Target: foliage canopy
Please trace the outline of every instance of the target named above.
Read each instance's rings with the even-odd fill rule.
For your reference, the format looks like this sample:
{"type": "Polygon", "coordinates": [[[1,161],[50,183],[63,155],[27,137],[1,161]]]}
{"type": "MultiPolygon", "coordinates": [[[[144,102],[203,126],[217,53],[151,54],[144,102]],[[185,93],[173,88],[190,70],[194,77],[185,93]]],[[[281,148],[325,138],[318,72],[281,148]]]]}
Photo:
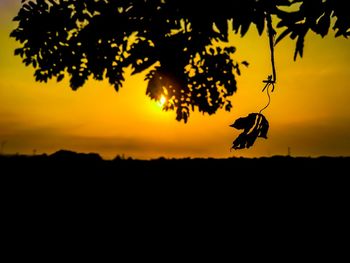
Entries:
{"type": "Polygon", "coordinates": [[[21,56],[25,65],[34,66],[36,80],[45,82],[55,77],[59,82],[66,76],[70,76],[70,87],[75,90],[82,86],[90,76],[97,80],[107,79],[117,90],[123,85],[125,68],[131,67],[133,74],[147,71],[146,78],[148,82],[146,94],[152,99],[158,100],[163,94],[167,99],[164,110],[176,110],[177,120],[187,122],[191,109],[210,114],[214,114],[218,109],[223,108],[229,111],[232,106],[229,99],[237,89],[235,76],[240,74],[240,66],[249,63],[235,61],[233,55],[236,49],[228,44],[225,48],[214,45],[215,41],[228,42],[228,29],[232,27],[234,32],[244,36],[252,25],[256,26],[259,34],[263,34],[267,15],[272,15],[277,23],[283,30],[276,40],[277,42],[289,35],[296,43],[294,59],[299,55],[303,56],[303,43],[306,35],[310,30],[322,36],[327,35],[331,26],[337,36],[349,37],[350,19],[346,0],[226,0],[204,1],[170,0],[22,0],[22,6],[14,20],[18,22],[18,26],[11,34],[22,46],[15,50],[15,54],[21,56]],[[296,6],[290,10],[286,12],[286,7],[296,6]]]}

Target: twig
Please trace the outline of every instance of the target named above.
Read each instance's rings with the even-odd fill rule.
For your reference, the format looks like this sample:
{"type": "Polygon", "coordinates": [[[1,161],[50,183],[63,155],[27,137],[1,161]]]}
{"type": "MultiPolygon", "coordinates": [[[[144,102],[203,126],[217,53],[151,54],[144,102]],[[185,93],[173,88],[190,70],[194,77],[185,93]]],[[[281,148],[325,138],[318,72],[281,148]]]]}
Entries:
{"type": "Polygon", "coordinates": [[[270,14],[266,14],[267,26],[268,30],[267,30],[269,41],[270,53],[271,57],[272,75],[269,75],[267,79],[262,81],[266,84],[262,90],[263,93],[266,89],[267,90],[268,102],[266,106],[259,111],[259,114],[269,106],[271,101],[270,92],[268,88],[272,86],[271,92],[273,92],[275,87],[275,85],[277,78],[275,66],[274,51],[274,37],[276,33],[277,32],[273,29],[271,16],[270,14]]]}
{"type": "Polygon", "coordinates": [[[270,83],[272,82],[273,84],[276,83],[277,79],[276,71],[275,67],[274,50],[274,38],[276,34],[276,31],[273,29],[271,16],[270,14],[266,14],[267,25],[268,31],[269,42],[271,58],[272,72],[272,80],[271,78],[270,83]]]}

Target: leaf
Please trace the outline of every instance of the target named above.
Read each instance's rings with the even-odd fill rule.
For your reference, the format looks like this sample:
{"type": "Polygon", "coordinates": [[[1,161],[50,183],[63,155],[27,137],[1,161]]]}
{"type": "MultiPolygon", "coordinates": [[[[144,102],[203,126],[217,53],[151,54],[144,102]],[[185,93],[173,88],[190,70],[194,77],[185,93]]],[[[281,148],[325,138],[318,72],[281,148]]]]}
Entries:
{"type": "Polygon", "coordinates": [[[243,129],[248,131],[252,128],[255,123],[255,118],[256,120],[257,113],[251,113],[246,117],[242,117],[238,119],[231,125],[229,126],[238,129],[243,129]]]}
{"type": "Polygon", "coordinates": [[[242,37],[246,34],[249,29],[250,25],[250,21],[246,20],[245,19],[241,25],[241,35],[242,37]]]}
{"type": "Polygon", "coordinates": [[[256,28],[257,28],[259,35],[262,35],[264,29],[265,21],[265,16],[262,14],[256,14],[255,19],[256,28]]]}
{"type": "Polygon", "coordinates": [[[317,25],[317,30],[319,34],[323,37],[325,37],[328,33],[328,32],[330,25],[330,16],[326,14],[324,14],[319,20],[318,24],[317,25]]]}
{"type": "Polygon", "coordinates": [[[275,45],[279,42],[285,37],[291,33],[292,31],[292,30],[288,28],[289,29],[287,29],[280,34],[277,38],[275,42],[275,45]]]}
{"type": "Polygon", "coordinates": [[[243,131],[233,142],[231,149],[236,149],[234,150],[241,149],[250,148],[255,142],[258,137],[261,137],[267,139],[267,135],[269,127],[269,123],[263,115],[259,113],[250,113],[247,117],[239,118],[230,126],[239,130],[243,129],[243,131]]]}
{"type": "Polygon", "coordinates": [[[299,35],[298,39],[297,39],[295,51],[294,56],[294,60],[296,60],[298,53],[302,59],[303,54],[304,42],[304,35],[299,35]]]}
{"type": "Polygon", "coordinates": [[[241,73],[241,72],[238,65],[237,66],[236,68],[236,72],[240,77],[241,73]]]}
{"type": "Polygon", "coordinates": [[[14,52],[14,55],[21,55],[22,57],[23,52],[23,48],[16,48],[14,52]]]}
{"type": "Polygon", "coordinates": [[[229,112],[230,112],[230,111],[232,108],[233,107],[231,101],[228,101],[226,105],[225,106],[225,110],[229,112]]]}
{"type": "Polygon", "coordinates": [[[227,19],[223,18],[216,20],[215,23],[217,26],[221,34],[221,40],[225,41],[226,43],[228,40],[228,24],[227,19]]]}
{"type": "Polygon", "coordinates": [[[57,78],[57,82],[63,81],[61,80],[64,78],[64,74],[60,74],[57,78]]]}
{"type": "Polygon", "coordinates": [[[228,47],[226,47],[225,46],[224,51],[230,54],[233,54],[236,50],[236,48],[232,46],[228,47]]]}
{"type": "Polygon", "coordinates": [[[240,63],[247,67],[249,66],[249,63],[247,61],[243,61],[240,63]]]}

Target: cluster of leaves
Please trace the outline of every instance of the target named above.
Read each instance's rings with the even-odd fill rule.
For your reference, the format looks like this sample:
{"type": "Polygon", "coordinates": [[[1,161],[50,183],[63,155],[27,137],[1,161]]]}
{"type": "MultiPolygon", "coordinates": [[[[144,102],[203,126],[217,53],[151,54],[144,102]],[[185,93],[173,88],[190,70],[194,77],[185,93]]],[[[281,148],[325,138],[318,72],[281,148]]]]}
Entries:
{"type": "Polygon", "coordinates": [[[60,82],[66,75],[70,76],[70,86],[75,90],[82,86],[90,76],[97,80],[107,78],[117,91],[122,85],[125,69],[131,65],[134,74],[150,70],[146,77],[148,81],[147,94],[150,98],[157,100],[163,95],[167,96],[166,110],[176,110],[178,120],[187,121],[191,109],[197,109],[203,113],[214,114],[220,107],[230,111],[232,106],[229,98],[237,90],[235,75],[240,73],[240,63],[234,61],[233,56],[235,49],[231,47],[222,48],[212,46],[215,41],[228,41],[228,20],[234,16],[238,18],[234,25],[234,30],[244,35],[248,29],[251,22],[255,23],[262,34],[264,26],[264,16],[265,8],[257,8],[262,4],[254,0],[230,1],[216,0],[215,5],[210,0],[199,5],[188,5],[188,1],[180,0],[144,0],[140,1],[122,0],[115,1],[111,0],[98,1],[92,0],[79,1],[75,0],[23,0],[23,5],[14,20],[19,22],[18,27],[10,34],[23,45],[15,51],[15,55],[20,55],[26,65],[32,65],[35,69],[36,80],[45,82],[54,77],[60,82]],[[251,17],[255,21],[250,21],[247,17],[251,17]]]}
{"type": "Polygon", "coordinates": [[[232,149],[239,149],[250,148],[254,143],[258,137],[261,137],[267,139],[267,135],[269,127],[269,124],[265,116],[260,113],[250,113],[247,117],[243,117],[238,119],[230,126],[243,131],[233,142],[232,149]]]}
{"type": "Polygon", "coordinates": [[[292,40],[296,39],[296,47],[294,55],[294,61],[298,56],[302,57],[305,37],[310,30],[317,34],[321,35],[323,37],[328,34],[333,20],[335,21],[332,28],[336,32],[335,37],[342,36],[346,37],[350,36],[350,12],[349,7],[346,1],[334,0],[292,0],[290,4],[300,4],[300,7],[296,10],[292,12],[285,12],[278,10],[276,14],[278,16],[279,20],[277,27],[286,28],[279,36],[276,41],[276,43],[283,39],[285,36],[289,35],[292,40]]]}
{"type": "Polygon", "coordinates": [[[97,80],[108,79],[109,83],[118,91],[124,80],[125,68],[132,67],[133,74],[148,71],[146,78],[148,82],[147,95],[153,99],[159,99],[163,95],[167,96],[166,110],[175,110],[179,121],[187,121],[190,111],[197,109],[203,113],[214,114],[220,107],[230,111],[232,106],[229,98],[238,89],[235,76],[240,74],[240,65],[248,63],[233,61],[234,47],[221,48],[213,46],[214,41],[228,42],[229,23],[235,32],[244,36],[251,25],[255,25],[260,35],[264,32],[266,13],[275,15],[279,22],[278,26],[287,28],[279,39],[289,34],[297,40],[296,54],[302,55],[302,45],[305,34],[310,29],[322,35],[327,34],[329,26],[329,17],[335,17],[337,34],[347,36],[350,22],[345,4],[335,0],[309,0],[305,1],[273,0],[230,0],[200,1],[189,4],[187,0],[22,0],[22,6],[14,20],[18,22],[18,26],[11,34],[22,46],[15,50],[15,54],[21,56],[23,63],[34,67],[36,80],[45,82],[55,77],[59,82],[66,76],[70,76],[70,86],[75,90],[84,85],[89,76],[97,80]],[[298,2],[302,3],[299,10],[292,12],[281,11],[281,7],[286,7],[298,2]]]}
{"type": "MultiPolygon", "coordinates": [[[[163,66],[157,66],[147,74],[146,78],[149,82],[146,92],[151,98],[157,100],[161,94],[167,98],[165,105],[163,106],[165,110],[172,110],[176,109],[177,116],[177,120],[187,122],[190,113],[190,109],[194,110],[196,106],[199,111],[204,113],[213,114],[220,108],[224,107],[228,111],[231,109],[232,105],[228,97],[232,96],[236,89],[236,82],[233,70],[240,75],[240,64],[234,62],[231,56],[236,50],[232,47],[223,48],[217,47],[215,48],[210,48],[208,52],[204,50],[199,54],[189,56],[187,61],[176,60],[177,52],[172,52],[167,54],[168,58],[172,57],[176,62],[170,64],[164,63],[163,66]]],[[[249,65],[244,60],[242,65],[249,65]]]]}

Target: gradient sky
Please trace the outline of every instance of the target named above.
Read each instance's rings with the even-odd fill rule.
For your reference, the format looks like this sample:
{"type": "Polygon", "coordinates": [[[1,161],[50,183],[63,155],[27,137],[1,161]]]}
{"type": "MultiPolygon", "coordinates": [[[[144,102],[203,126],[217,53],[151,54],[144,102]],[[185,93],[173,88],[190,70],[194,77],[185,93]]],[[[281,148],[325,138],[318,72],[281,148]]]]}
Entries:
{"type": "Polygon", "coordinates": [[[242,69],[242,76],[238,77],[238,92],[232,97],[233,107],[230,113],[222,111],[213,116],[203,115],[197,112],[192,113],[187,124],[175,121],[175,112],[163,112],[160,106],[145,95],[146,87],[143,74],[127,78],[122,89],[117,93],[106,81],[100,82],[91,80],[77,91],[71,91],[67,78],[61,82],[35,83],[32,68],[23,65],[20,58],[13,55],[14,49],[19,46],[8,34],[17,26],[11,19],[17,14],[21,0],[0,0],[0,135],[1,151],[6,154],[21,153],[25,154],[40,153],[52,153],[60,149],[68,149],[81,152],[97,152],[107,159],[123,154],[128,157],[147,159],[161,157],[227,157],[236,156],[253,157],[279,155],[286,155],[290,146],[292,156],[350,156],[350,84],[348,79],[350,71],[350,41],[343,38],[334,38],[334,32],[324,38],[311,34],[307,36],[303,59],[293,62],[294,42],[286,39],[277,45],[276,52],[277,78],[278,82],[269,108],[263,112],[271,124],[267,140],[259,138],[253,148],[244,150],[230,151],[232,142],[240,132],[228,126],[236,119],[260,110],[267,102],[266,94],[262,93],[262,81],[270,72],[268,41],[266,35],[259,37],[255,29],[251,29],[245,38],[234,35],[229,39],[237,49],[236,59],[250,61],[250,67],[242,69]]]}

